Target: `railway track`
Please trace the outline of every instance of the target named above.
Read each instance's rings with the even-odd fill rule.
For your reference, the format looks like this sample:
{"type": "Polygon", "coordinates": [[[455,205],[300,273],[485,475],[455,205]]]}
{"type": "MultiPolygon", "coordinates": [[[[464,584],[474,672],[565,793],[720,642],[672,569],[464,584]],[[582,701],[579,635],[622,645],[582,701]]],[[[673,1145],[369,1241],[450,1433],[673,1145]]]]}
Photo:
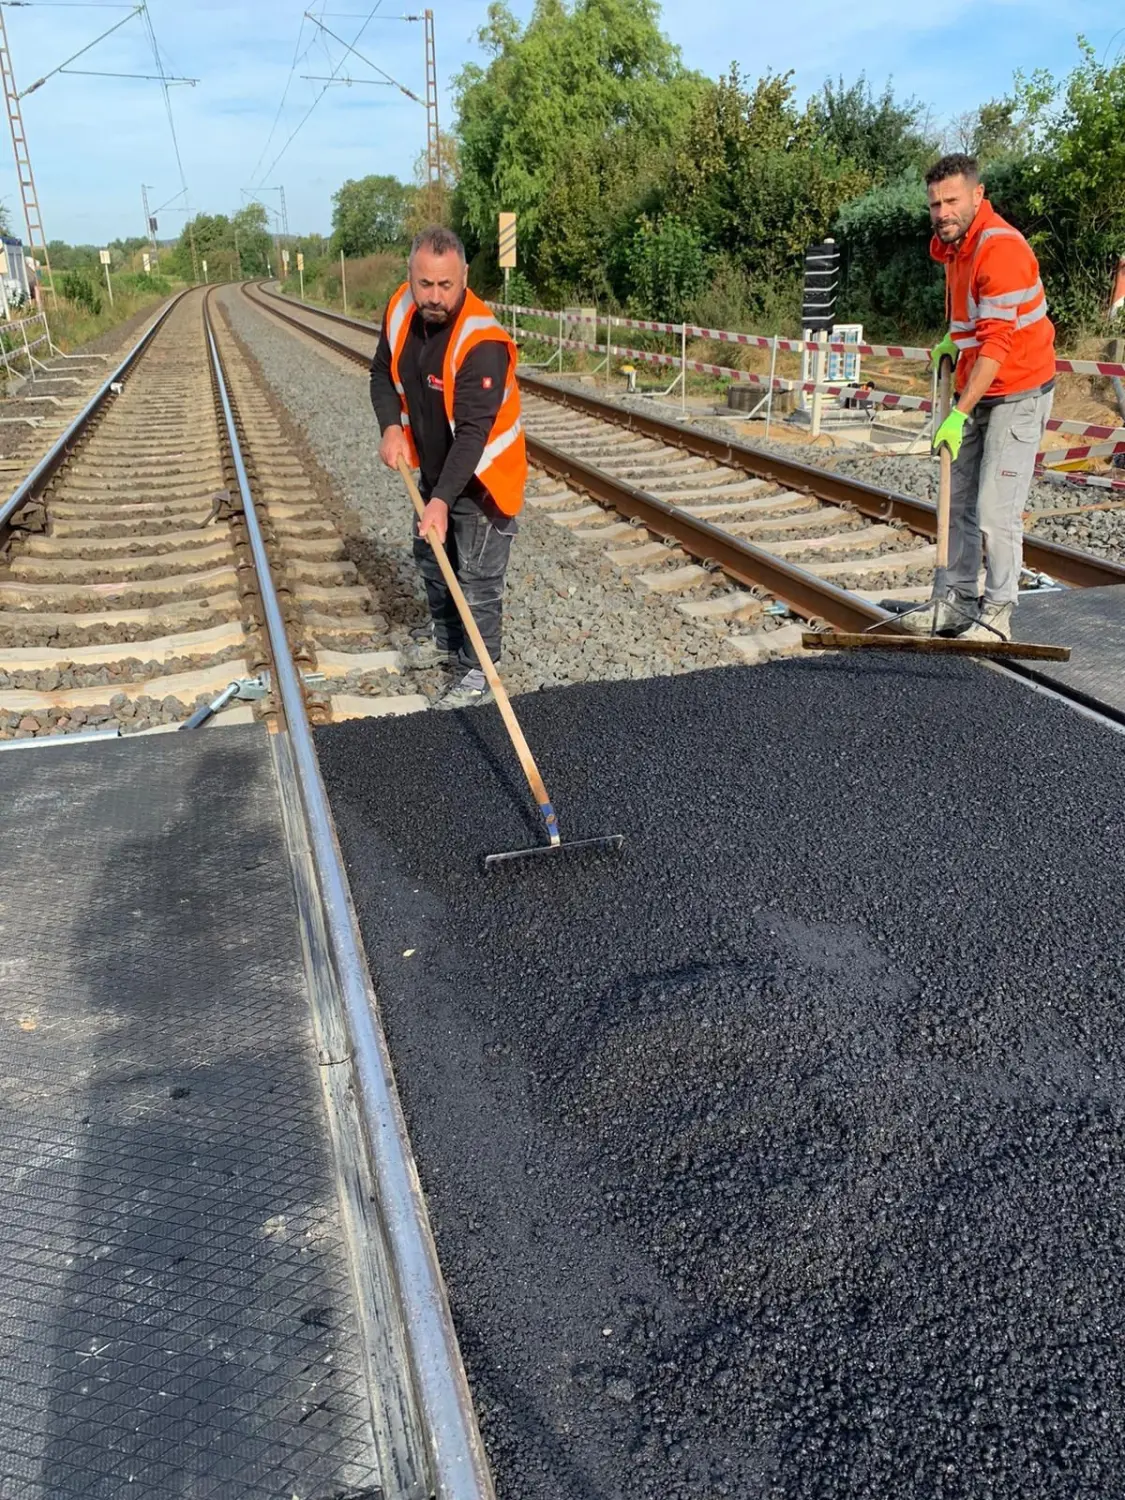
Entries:
{"type": "MultiPolygon", "coordinates": [[[[526,374],[521,376],[528,447],[533,467],[527,503],[573,535],[597,548],[645,588],[676,597],[681,614],[723,633],[741,657],[752,662],[799,649],[804,622],[860,631],[888,614],[882,603],[912,602],[929,596],[935,559],[936,510],[925,502],[624,407],[526,374]]],[[[257,286],[244,291],[251,301],[354,363],[369,363],[378,334],[371,324],[293,302],[257,286]]],[[[1025,541],[1029,584],[1049,580],[1075,587],[1125,583],[1125,565],[1031,537],[1025,541]]]]}
{"type": "MultiPolygon", "coordinates": [[[[375,687],[356,705],[328,690],[333,677],[375,681],[396,663],[371,652],[370,592],[359,582],[292,440],[214,307],[215,293],[193,289],[169,304],[39,463],[0,507],[0,734],[5,740],[113,734],[161,720],[171,728],[236,682],[253,687],[241,717],[269,716],[279,852],[299,923],[310,1016],[299,1020],[316,1040],[324,1100],[335,1152],[335,1189],[346,1228],[353,1316],[360,1336],[371,1439],[388,1489],[362,1491],[491,1500],[493,1493],[358,934],[312,732],[316,719],[361,716],[374,700],[375,687]]],[[[200,936],[176,916],[169,930],[170,1035],[156,1040],[154,1068],[167,1070],[200,992],[233,1033],[247,1019],[226,1013],[237,986],[220,954],[209,954],[196,986],[185,980],[184,956],[200,936]]],[[[99,767],[76,751],[63,764],[96,803],[112,803],[120,759],[99,767]]],[[[157,785],[172,808],[187,794],[175,778],[186,757],[146,757],[140,745],[140,780],[157,785]]],[[[155,1358],[196,1391],[196,1370],[217,1342],[213,1328],[191,1330],[207,1347],[185,1375],[164,1324],[155,1358]]],[[[252,1428],[270,1376],[285,1376],[272,1334],[268,1364],[239,1419],[252,1428]]],[[[203,1397],[175,1432],[146,1433],[142,1443],[167,1452],[193,1423],[209,1421],[203,1397]]],[[[152,890],[165,889],[170,825],[157,810],[159,863],[152,867],[152,890]]],[[[217,1235],[231,1234],[221,1191],[212,1186],[205,1210],[217,1235]]],[[[261,1227],[240,1271],[242,1291],[259,1270],[261,1227]]],[[[114,1177],[114,1218],[133,1212],[128,1187],[114,1177]]],[[[308,1387],[325,1404],[335,1370],[325,1367],[308,1387]]],[[[292,1441],[281,1412],[271,1410],[270,1439],[292,1441]]],[[[229,829],[232,890],[239,884],[238,835],[229,829]]],[[[85,1030],[61,1069],[83,1068],[85,1030]]],[[[121,933],[101,933],[111,971],[121,933]]],[[[283,1153],[291,1124],[288,1107],[272,1152],[283,1153]]],[[[125,1381],[135,1345],[123,1339],[119,1373],[125,1381]]],[[[238,963],[252,962],[252,941],[241,935],[238,963]]],[[[50,769],[34,759],[31,780],[50,780],[50,769]]],[[[263,1106],[258,1099],[245,1131],[252,1138],[263,1106]]],[[[115,823],[102,829],[109,840],[132,832],[115,823]]],[[[55,755],[9,744],[3,754],[55,755]]],[[[130,1301],[117,1282],[112,1297],[115,1309],[130,1301]]],[[[248,1057],[269,1040],[256,1035],[245,1049],[248,1057]]],[[[225,1425],[215,1448],[237,1442],[225,1425]]],[[[133,1412],[123,1444],[137,1442],[133,1412]]],[[[83,999],[98,977],[83,973],[83,999]]],[[[99,1418],[112,1442],[114,1416],[99,1418]]]]}
{"type": "Polygon", "coordinates": [[[240,462],[255,494],[269,569],[275,580],[291,651],[304,677],[308,711],[313,723],[377,712],[405,712],[425,705],[417,695],[384,691],[397,681],[398,658],[377,629],[377,601],[357,573],[343,538],[322,507],[317,477],[207,293],[185,293],[163,313],[0,510],[0,739],[23,739],[63,733],[117,733],[177,726],[227,694],[226,721],[278,713],[271,680],[276,668],[263,628],[262,586],[237,478],[240,462]]]}

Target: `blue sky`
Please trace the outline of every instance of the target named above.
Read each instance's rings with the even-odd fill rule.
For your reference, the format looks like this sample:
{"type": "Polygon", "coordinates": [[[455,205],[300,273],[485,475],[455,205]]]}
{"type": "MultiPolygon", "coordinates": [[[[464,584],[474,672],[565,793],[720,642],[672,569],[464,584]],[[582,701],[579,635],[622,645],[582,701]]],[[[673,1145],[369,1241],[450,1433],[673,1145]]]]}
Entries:
{"type": "MultiPolygon", "coordinates": [[[[168,69],[201,82],[170,91],[192,211],[225,212],[239,207],[248,188],[275,206],[279,195],[265,189],[284,185],[293,232],[328,230],[332,192],[345,178],[386,171],[407,178],[425,141],[425,111],[393,89],[358,83],[329,87],[290,144],[286,143],[323,86],[301,75],[329,75],[346,54],[303,16],[302,0],[249,0],[233,5],[214,0],[151,0],[152,20],[168,69]]],[[[878,87],[890,76],[899,95],[915,94],[930,106],[938,123],[1006,90],[1014,71],[1046,66],[1062,73],[1076,61],[1079,31],[1110,57],[1125,47],[1125,30],[1114,25],[1103,0],[943,0],[941,4],[910,4],[900,0],[790,0],[790,4],[735,7],[727,0],[666,0],[662,23],[689,65],[714,76],[735,59],[747,75],[793,68],[801,94],[814,90],[827,75],[864,73],[878,87]]],[[[153,207],[176,200],[159,215],[162,239],[183,227],[180,181],[161,89],[156,82],[66,75],[54,77],[23,101],[24,117],[47,237],[94,243],[143,231],[140,184],[149,184],[153,207]]],[[[35,4],[4,8],[17,84],[21,90],[129,12],[100,5],[35,4]]],[[[402,0],[386,0],[357,48],[417,94],[424,94],[422,26],[391,18],[403,12],[402,0]]],[[[465,60],[478,56],[473,34],[484,18],[487,0],[433,0],[443,123],[451,121],[449,80],[465,60]]],[[[143,20],[137,16],[72,67],[124,72],[155,71],[143,20]]],[[[366,0],[316,0],[308,6],[348,42],[356,36],[370,8],[366,0]]],[[[0,147],[0,193],[15,226],[22,221],[11,151],[0,147]]],[[[340,65],[338,76],[371,79],[372,72],[352,57],[340,65]]],[[[532,0],[515,0],[515,13],[527,16],[532,0]]]]}

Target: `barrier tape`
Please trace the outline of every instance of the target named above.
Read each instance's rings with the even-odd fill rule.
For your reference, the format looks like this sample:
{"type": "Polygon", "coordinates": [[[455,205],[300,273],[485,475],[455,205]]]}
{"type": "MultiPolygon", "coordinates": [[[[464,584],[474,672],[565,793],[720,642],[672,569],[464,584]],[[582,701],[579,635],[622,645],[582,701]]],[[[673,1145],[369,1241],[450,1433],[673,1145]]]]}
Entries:
{"type": "MultiPolygon", "coordinates": [[[[1098,444],[1066,450],[1040,452],[1035,459],[1040,465],[1049,456],[1055,463],[1085,457],[1109,456],[1125,449],[1125,429],[1052,418],[1046,424],[1048,430],[1100,440],[1098,444]]],[[[728,380],[732,383],[768,389],[771,384],[768,377],[732,368],[689,359],[686,363],[689,371],[728,380]]],[[[868,393],[865,403],[887,409],[915,410],[930,414],[934,409],[931,399],[875,390],[868,393]]],[[[610,356],[632,359],[664,368],[680,368],[680,356],[616,345],[609,345],[610,356]]],[[[853,385],[802,383],[775,377],[772,389],[783,392],[799,389],[806,394],[819,392],[832,396],[856,393],[860,388],[853,385]]],[[[563,338],[562,347],[605,355],[606,345],[563,338]]],[[[559,340],[520,327],[519,332],[526,337],[537,338],[558,345],[559,340]]]]}
{"type": "MultiPolygon", "coordinates": [[[[609,322],[610,326],[674,334],[749,347],[772,349],[774,342],[772,337],[690,325],[630,319],[616,316],[604,317],[563,310],[564,321],[596,324],[609,322]]],[[[928,362],[931,352],[928,348],[832,342],[826,344],[797,339],[777,338],[777,347],[782,352],[830,352],[840,354],[854,354],[928,362]]],[[[1125,364],[1097,361],[1057,359],[1056,373],[1125,377],[1125,364]]],[[[489,302],[494,312],[559,319],[559,311],[489,302]]]]}

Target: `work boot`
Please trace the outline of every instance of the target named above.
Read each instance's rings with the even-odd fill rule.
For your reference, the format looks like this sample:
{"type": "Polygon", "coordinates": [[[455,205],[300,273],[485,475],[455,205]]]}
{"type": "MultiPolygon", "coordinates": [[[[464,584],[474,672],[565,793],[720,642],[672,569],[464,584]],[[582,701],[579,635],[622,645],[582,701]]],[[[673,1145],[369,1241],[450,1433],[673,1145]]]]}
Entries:
{"type": "Polygon", "coordinates": [[[999,640],[1010,641],[1012,613],[1014,606],[1010,603],[999,604],[985,603],[976,622],[960,636],[964,640],[995,644],[999,640]]]}
{"type": "Polygon", "coordinates": [[[403,669],[410,671],[420,671],[433,668],[448,667],[452,665],[452,652],[438,646],[431,631],[427,636],[413,641],[401,654],[403,669]]]}
{"type": "Polygon", "coordinates": [[[460,681],[432,706],[436,709],[445,710],[465,708],[494,701],[494,696],[489,688],[482,669],[476,667],[469,670],[460,681]]]}
{"type": "Polygon", "coordinates": [[[953,590],[948,590],[939,595],[935,595],[925,606],[900,615],[894,623],[894,632],[924,636],[938,635],[948,637],[960,635],[974,622],[977,614],[977,600],[957,595],[953,590]]]}

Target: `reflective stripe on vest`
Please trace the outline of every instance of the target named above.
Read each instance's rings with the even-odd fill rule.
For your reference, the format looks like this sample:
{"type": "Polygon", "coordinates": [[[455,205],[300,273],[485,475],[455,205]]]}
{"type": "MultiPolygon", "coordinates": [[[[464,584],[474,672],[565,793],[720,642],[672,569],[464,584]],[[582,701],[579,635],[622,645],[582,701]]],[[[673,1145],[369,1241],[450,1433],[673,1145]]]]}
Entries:
{"type": "Polygon", "coordinates": [[[503,333],[505,332],[495,318],[491,316],[475,315],[464,319],[458,331],[457,341],[451,353],[451,367],[455,376],[459,367],[461,352],[466,339],[475,333],[486,329],[497,328],[503,333]]]}
{"type": "MultiPolygon", "coordinates": [[[[414,305],[412,295],[408,285],[388,309],[386,334],[392,352],[397,351],[404,326],[412,316],[414,305]]],[[[396,380],[396,388],[402,393],[402,388],[396,380]]]]}
{"type": "Polygon", "coordinates": [[[950,334],[958,348],[964,350],[981,347],[980,340],[975,336],[978,323],[982,318],[1013,323],[1016,331],[1030,327],[1047,316],[1048,306],[1041,279],[1029,287],[982,299],[978,304],[972,292],[972,276],[984,242],[998,236],[1021,239],[1019,232],[1009,227],[994,226],[982,232],[975,248],[970,269],[970,283],[967,295],[968,320],[950,320],[950,334]],[[1032,310],[1020,313],[1020,307],[1040,299],[1032,310]]]}
{"type": "Polygon", "coordinates": [[[517,441],[522,434],[522,421],[518,418],[513,426],[506,431],[500,434],[485,447],[480,460],[476,467],[475,472],[478,477],[505,451],[517,441]]]}

